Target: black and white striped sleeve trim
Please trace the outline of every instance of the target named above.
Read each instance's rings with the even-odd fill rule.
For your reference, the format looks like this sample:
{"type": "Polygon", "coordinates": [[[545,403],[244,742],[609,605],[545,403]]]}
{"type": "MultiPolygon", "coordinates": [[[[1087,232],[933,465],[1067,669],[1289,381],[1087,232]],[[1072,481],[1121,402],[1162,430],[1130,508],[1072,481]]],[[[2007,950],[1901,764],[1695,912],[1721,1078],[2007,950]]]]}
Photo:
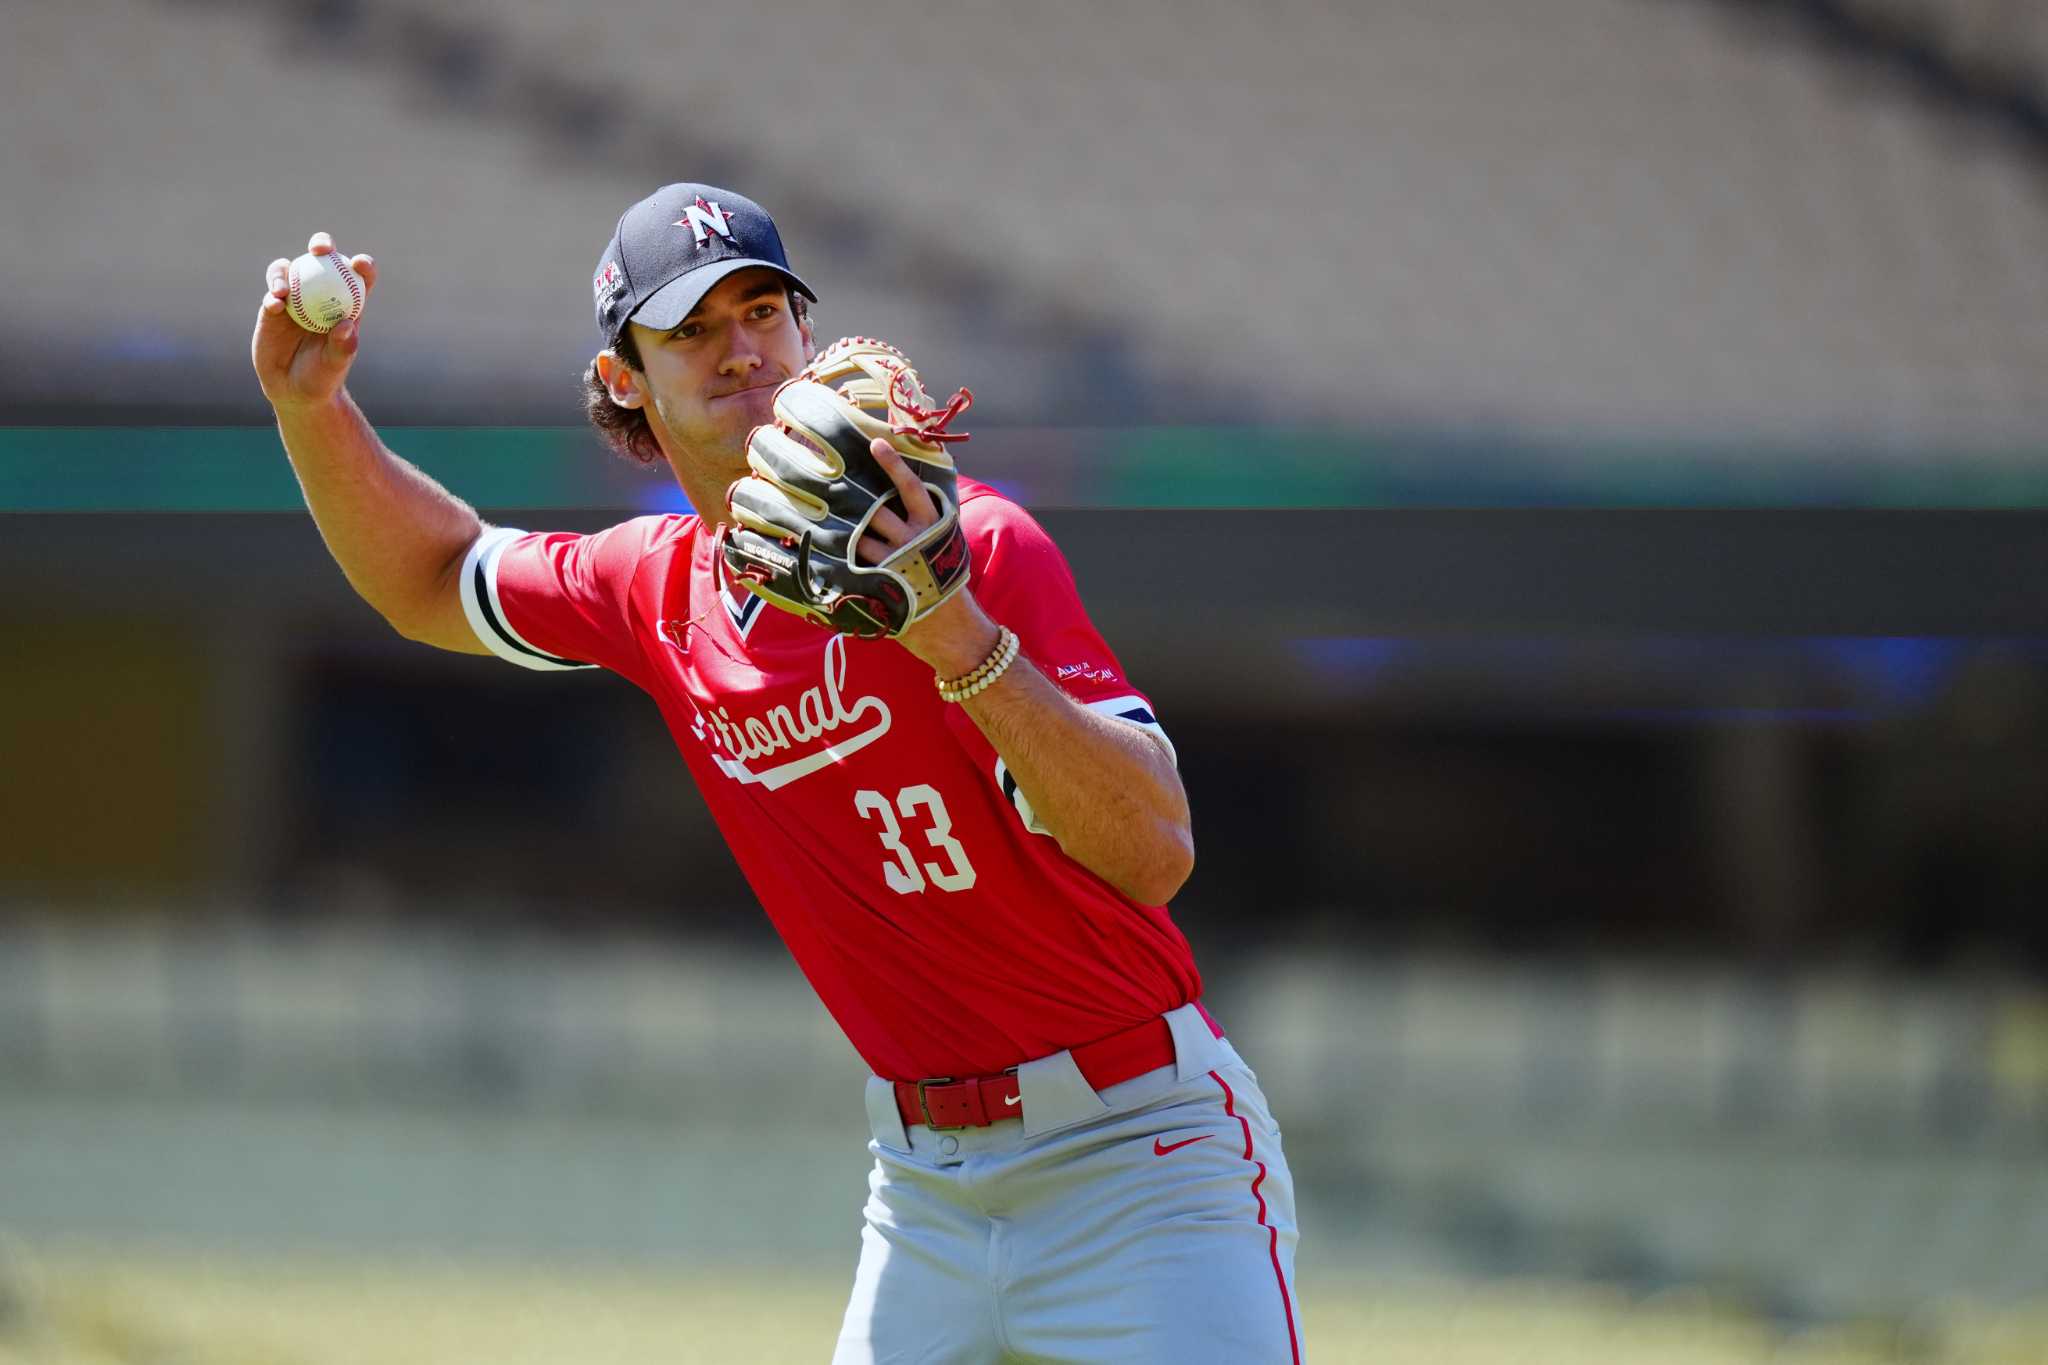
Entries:
{"type": "Polygon", "coordinates": [[[463,564],[460,586],[464,612],[477,638],[494,654],[507,661],[533,670],[550,671],[593,668],[592,664],[553,655],[534,646],[511,627],[500,602],[497,578],[498,562],[506,545],[527,533],[517,528],[490,528],[471,545],[463,564]]]}
{"type": "Polygon", "coordinates": [[[1137,726],[1153,735],[1162,742],[1170,758],[1177,767],[1177,752],[1145,699],[1137,696],[1122,697],[1086,703],[1087,708],[1137,726]]]}
{"type": "MultiPolygon", "coordinates": [[[[1142,728],[1158,738],[1177,767],[1177,754],[1171,742],[1144,699],[1134,696],[1084,703],[1089,709],[1142,728]]],[[[1038,822],[1031,804],[999,755],[993,769],[995,781],[1017,811],[1028,832],[1048,836],[1052,833],[1038,822]]]]}

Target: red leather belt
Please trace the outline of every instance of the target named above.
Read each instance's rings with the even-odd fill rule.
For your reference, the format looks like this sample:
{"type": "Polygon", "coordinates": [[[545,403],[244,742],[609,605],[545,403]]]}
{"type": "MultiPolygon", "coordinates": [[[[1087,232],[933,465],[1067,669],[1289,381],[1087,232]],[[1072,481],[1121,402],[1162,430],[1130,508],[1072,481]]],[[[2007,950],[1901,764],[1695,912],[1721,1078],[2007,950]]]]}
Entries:
{"type": "MultiPolygon", "coordinates": [[[[893,1082],[898,1111],[905,1125],[923,1124],[937,1130],[979,1127],[1021,1116],[1021,1093],[1015,1069],[997,1076],[893,1082]]],[[[1129,1030],[1071,1049],[1071,1054],[1084,1080],[1098,1091],[1175,1062],[1177,1054],[1171,1030],[1163,1017],[1156,1017],[1129,1030]]],[[[1216,1038],[1224,1033],[1205,1010],[1200,1011],[1216,1038]]]]}

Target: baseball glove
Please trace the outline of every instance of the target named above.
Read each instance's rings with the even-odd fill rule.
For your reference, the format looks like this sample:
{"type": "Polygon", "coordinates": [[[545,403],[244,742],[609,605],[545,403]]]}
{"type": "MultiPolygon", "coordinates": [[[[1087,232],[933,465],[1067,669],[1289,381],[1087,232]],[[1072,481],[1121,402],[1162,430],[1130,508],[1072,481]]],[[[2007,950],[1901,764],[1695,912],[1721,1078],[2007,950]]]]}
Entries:
{"type": "Polygon", "coordinates": [[[943,407],[935,407],[903,353],[872,338],[850,337],[831,344],[774,394],[774,423],[757,427],[749,437],[748,462],[752,473],[729,486],[726,500],[736,526],[722,528],[719,546],[732,577],[772,604],[840,632],[866,638],[897,637],[964,585],[969,575],[969,552],[959,520],[955,466],[947,446],[967,436],[945,429],[973,400],[963,387],[943,407]],[[855,551],[879,507],[909,519],[894,483],[868,447],[876,437],[887,438],[921,479],[939,513],[938,521],[875,565],[861,564],[855,551]]]}

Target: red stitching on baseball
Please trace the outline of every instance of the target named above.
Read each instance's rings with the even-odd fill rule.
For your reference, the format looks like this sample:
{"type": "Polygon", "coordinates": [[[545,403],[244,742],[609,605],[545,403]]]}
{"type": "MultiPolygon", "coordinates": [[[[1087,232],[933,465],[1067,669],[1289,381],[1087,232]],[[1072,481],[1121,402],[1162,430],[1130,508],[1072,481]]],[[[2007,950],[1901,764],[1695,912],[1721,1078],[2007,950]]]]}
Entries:
{"type": "MultiPolygon", "coordinates": [[[[361,281],[345,261],[340,263],[340,273],[351,294],[352,302],[350,315],[336,322],[352,319],[359,314],[364,298],[361,281]]],[[[301,318],[310,318],[304,307],[298,270],[294,267],[288,270],[288,276],[290,309],[296,322],[301,318]]]]}

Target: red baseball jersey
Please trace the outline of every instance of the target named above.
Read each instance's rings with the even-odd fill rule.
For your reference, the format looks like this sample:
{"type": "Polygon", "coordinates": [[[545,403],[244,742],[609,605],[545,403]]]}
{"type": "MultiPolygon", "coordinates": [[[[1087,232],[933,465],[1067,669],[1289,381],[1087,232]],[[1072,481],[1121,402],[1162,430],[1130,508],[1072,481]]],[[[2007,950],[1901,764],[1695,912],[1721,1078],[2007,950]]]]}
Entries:
{"type": "MultiPolygon", "coordinates": [[[[693,514],[639,517],[594,535],[488,529],[469,551],[462,577],[463,604],[478,638],[498,656],[531,669],[609,668],[652,695],[740,867],[803,972],[870,1068],[887,1079],[985,1075],[1129,1028],[1199,997],[1200,982],[1188,945],[1163,907],[1139,905],[1067,856],[1042,828],[997,753],[962,709],[939,700],[930,669],[897,643],[842,637],[773,607],[728,581],[709,526],[693,514]]],[[[1017,633],[1024,656],[1079,703],[1165,738],[1147,698],[1133,687],[1085,612],[1065,558],[1029,513],[983,484],[960,481],[961,513],[972,556],[971,590],[988,614],[1017,633]]]]}

